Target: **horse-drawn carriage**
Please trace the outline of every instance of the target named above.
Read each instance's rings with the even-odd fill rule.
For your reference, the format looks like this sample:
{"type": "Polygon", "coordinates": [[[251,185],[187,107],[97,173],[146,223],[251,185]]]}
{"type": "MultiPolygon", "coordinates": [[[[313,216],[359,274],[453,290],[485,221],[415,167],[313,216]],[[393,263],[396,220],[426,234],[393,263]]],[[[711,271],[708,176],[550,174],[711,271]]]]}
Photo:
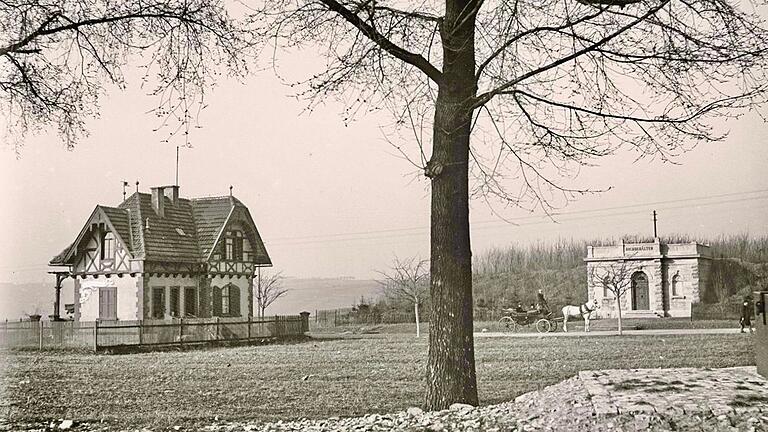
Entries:
{"type": "Polygon", "coordinates": [[[567,332],[568,317],[581,317],[585,323],[584,331],[589,332],[589,323],[592,313],[596,311],[599,306],[597,300],[576,306],[569,305],[562,307],[562,317],[555,317],[551,310],[547,307],[524,311],[516,309],[502,309],[503,315],[498,321],[499,331],[517,331],[524,327],[535,325],[536,330],[541,333],[553,332],[557,330],[560,322],[563,322],[563,330],[567,332]]]}
{"type": "Polygon", "coordinates": [[[515,332],[524,327],[535,325],[536,330],[541,333],[552,332],[556,331],[558,327],[558,323],[564,319],[562,317],[558,318],[554,317],[552,312],[547,309],[541,309],[526,311],[519,311],[515,309],[502,309],[504,315],[499,319],[498,323],[500,331],[511,331],[515,332]]]}

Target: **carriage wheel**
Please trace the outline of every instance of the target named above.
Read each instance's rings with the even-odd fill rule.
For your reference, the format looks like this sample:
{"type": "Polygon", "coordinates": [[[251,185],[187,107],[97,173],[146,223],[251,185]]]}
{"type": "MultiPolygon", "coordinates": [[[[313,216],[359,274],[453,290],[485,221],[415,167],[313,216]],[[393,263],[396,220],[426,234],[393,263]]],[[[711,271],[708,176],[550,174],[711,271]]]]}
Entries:
{"type": "Polygon", "coordinates": [[[550,320],[551,327],[550,332],[556,332],[558,329],[558,321],[554,320],[550,320]]]}
{"type": "Polygon", "coordinates": [[[500,318],[498,322],[499,324],[499,329],[502,331],[513,331],[513,332],[517,330],[517,325],[511,317],[507,316],[500,318]]]}
{"type": "Polygon", "coordinates": [[[550,321],[546,319],[541,319],[536,322],[536,328],[539,333],[545,333],[551,331],[552,325],[550,321]]]}

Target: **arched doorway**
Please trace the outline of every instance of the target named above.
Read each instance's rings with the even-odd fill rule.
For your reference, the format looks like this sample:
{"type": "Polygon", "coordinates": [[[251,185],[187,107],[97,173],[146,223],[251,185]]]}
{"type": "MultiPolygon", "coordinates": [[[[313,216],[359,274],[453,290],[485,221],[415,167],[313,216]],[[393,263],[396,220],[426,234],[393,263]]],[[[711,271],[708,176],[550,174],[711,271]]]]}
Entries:
{"type": "Polygon", "coordinates": [[[632,275],[632,310],[650,310],[649,297],[648,277],[642,272],[637,272],[632,275]]]}

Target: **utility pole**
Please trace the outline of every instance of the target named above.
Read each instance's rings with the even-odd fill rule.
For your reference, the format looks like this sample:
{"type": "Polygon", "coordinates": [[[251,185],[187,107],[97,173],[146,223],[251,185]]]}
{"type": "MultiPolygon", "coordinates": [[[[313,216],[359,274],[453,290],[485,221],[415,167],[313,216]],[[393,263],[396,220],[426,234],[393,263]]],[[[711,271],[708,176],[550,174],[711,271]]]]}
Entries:
{"type": "Polygon", "coordinates": [[[175,174],[176,172],[175,179],[175,186],[178,186],[179,184],[178,178],[179,170],[179,146],[176,146],[176,169],[175,174]]]}
{"type": "Polygon", "coordinates": [[[654,238],[658,237],[657,232],[657,213],[654,209],[653,214],[653,226],[654,238]]]}

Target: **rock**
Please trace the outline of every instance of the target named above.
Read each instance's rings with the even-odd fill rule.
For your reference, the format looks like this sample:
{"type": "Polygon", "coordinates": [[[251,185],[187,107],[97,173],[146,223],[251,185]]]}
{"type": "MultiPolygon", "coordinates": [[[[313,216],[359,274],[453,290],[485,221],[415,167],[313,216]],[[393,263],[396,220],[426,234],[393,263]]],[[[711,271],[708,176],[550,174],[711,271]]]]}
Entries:
{"type": "Polygon", "coordinates": [[[450,411],[469,411],[475,409],[475,407],[471,405],[462,403],[455,403],[449,406],[450,411]]]}
{"type": "Polygon", "coordinates": [[[75,423],[71,420],[64,420],[59,424],[58,429],[63,430],[67,430],[71,428],[74,424],[75,423]]]}
{"type": "Polygon", "coordinates": [[[423,410],[421,408],[415,407],[410,407],[406,411],[409,416],[419,416],[423,414],[423,410]]]}

